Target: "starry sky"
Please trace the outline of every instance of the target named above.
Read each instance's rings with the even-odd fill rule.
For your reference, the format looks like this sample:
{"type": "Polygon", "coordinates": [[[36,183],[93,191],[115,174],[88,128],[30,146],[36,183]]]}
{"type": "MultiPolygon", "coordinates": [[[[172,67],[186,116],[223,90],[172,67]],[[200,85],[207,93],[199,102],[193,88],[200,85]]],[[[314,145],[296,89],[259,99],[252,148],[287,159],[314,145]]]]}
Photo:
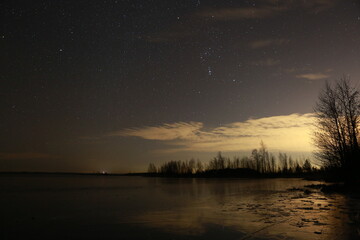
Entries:
{"type": "Polygon", "coordinates": [[[319,93],[326,81],[332,82],[348,74],[357,87],[360,80],[360,3],[354,0],[241,0],[237,1],[201,0],[161,1],[153,0],[53,1],[49,0],[19,1],[6,0],[1,2],[0,59],[2,68],[0,78],[0,107],[1,111],[0,132],[0,171],[33,171],[128,172],[145,171],[150,161],[158,164],[168,160],[185,160],[193,157],[205,161],[220,151],[229,156],[247,154],[263,140],[271,152],[309,155],[314,150],[311,140],[313,117],[312,112],[319,93]]]}

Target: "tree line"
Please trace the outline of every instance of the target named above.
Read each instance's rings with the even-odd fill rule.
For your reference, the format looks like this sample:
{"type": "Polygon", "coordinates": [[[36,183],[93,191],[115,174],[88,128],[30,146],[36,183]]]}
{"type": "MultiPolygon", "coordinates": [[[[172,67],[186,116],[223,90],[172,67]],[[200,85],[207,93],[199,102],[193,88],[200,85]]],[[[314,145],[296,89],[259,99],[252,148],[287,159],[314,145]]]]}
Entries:
{"type": "Polygon", "coordinates": [[[318,170],[313,167],[309,159],[302,160],[294,159],[285,153],[279,153],[278,158],[268,151],[263,142],[261,142],[260,148],[252,150],[251,155],[242,157],[234,157],[232,158],[226,157],[220,152],[214,157],[206,163],[204,163],[199,160],[192,159],[184,161],[179,160],[177,161],[169,161],[162,164],[158,167],[151,162],[148,167],[148,173],[153,175],[176,176],[190,176],[212,174],[218,173],[219,175],[227,173],[234,175],[242,173],[248,176],[249,174],[258,175],[289,175],[309,173],[318,170]]]}

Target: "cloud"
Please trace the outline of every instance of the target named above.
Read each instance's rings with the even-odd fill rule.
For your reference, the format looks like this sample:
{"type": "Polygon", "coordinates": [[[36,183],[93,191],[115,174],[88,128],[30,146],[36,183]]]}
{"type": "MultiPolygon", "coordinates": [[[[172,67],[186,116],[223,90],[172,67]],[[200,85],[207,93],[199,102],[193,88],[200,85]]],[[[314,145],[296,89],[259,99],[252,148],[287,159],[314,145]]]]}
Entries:
{"type": "Polygon", "coordinates": [[[248,7],[244,8],[228,8],[212,9],[208,9],[201,11],[197,13],[197,16],[201,17],[212,18],[215,20],[220,21],[224,21],[244,19],[252,19],[267,18],[272,16],[284,10],[283,8],[265,7],[261,7],[257,8],[253,7],[248,7]]]}
{"type": "Polygon", "coordinates": [[[340,0],[290,0],[292,1],[286,0],[259,0],[258,2],[257,0],[257,5],[261,5],[261,4],[280,7],[284,8],[288,10],[300,9],[304,10],[309,13],[317,13],[323,11],[324,11],[335,6],[339,1],[340,0]]]}
{"type": "Polygon", "coordinates": [[[278,1],[270,0],[260,0],[255,3],[257,4],[250,7],[236,7],[228,8],[230,7],[216,8],[217,9],[211,8],[204,9],[194,14],[201,17],[211,18],[218,21],[230,21],[246,19],[259,19],[273,17],[281,13],[300,9],[305,11],[308,13],[317,13],[326,10],[335,6],[338,0],[313,0],[309,1],[299,0],[276,0],[278,1]]]}
{"type": "Polygon", "coordinates": [[[113,136],[129,136],[140,137],[144,139],[153,140],[165,140],[186,139],[190,139],[196,136],[196,134],[203,126],[203,124],[199,122],[191,122],[187,123],[183,122],[168,124],[161,125],[163,126],[153,127],[133,128],[122,130],[124,131],[115,132],[108,135],[113,136]]]}
{"type": "MultiPolygon", "coordinates": [[[[311,14],[318,13],[335,6],[339,0],[311,0],[307,1],[303,0],[257,0],[256,5],[238,6],[231,7],[223,6],[197,8],[194,12],[186,13],[180,17],[181,21],[175,21],[164,29],[145,35],[138,36],[138,38],[151,43],[163,43],[193,38],[197,35],[207,34],[206,28],[199,28],[199,26],[204,26],[204,23],[211,24],[217,21],[220,22],[228,21],[249,20],[265,19],[275,17],[287,12],[301,9],[303,12],[311,14]],[[210,19],[213,21],[208,21],[210,19]]],[[[286,43],[285,38],[283,41],[275,39],[271,40],[260,40],[254,42],[254,48],[261,47],[265,47],[269,45],[280,45],[286,43]]]]}
{"type": "Polygon", "coordinates": [[[252,62],[252,65],[259,66],[274,66],[280,64],[280,60],[272,59],[273,58],[268,58],[268,59],[256,61],[252,62]]]}
{"type": "MultiPolygon", "coordinates": [[[[301,7],[305,9],[309,12],[312,13],[317,13],[326,10],[335,6],[339,0],[312,0],[312,1],[296,0],[298,1],[294,1],[294,5],[296,4],[301,7]]],[[[282,0],[285,1],[287,0],[282,0]]]]}
{"type": "Polygon", "coordinates": [[[287,43],[290,41],[287,39],[264,39],[262,40],[258,40],[250,42],[250,47],[254,49],[263,48],[271,46],[279,46],[287,43]]]}
{"type": "Polygon", "coordinates": [[[25,152],[23,153],[0,153],[0,160],[22,160],[41,159],[51,159],[58,158],[58,157],[51,155],[43,153],[29,152],[25,152]]]}
{"type": "Polygon", "coordinates": [[[241,122],[234,122],[223,126],[205,130],[202,123],[198,122],[191,122],[187,123],[183,122],[162,125],[155,127],[148,127],[127,129],[109,134],[108,136],[136,137],[148,140],[153,140],[160,141],[166,144],[166,147],[157,151],[164,153],[200,151],[201,152],[228,151],[248,151],[257,147],[262,139],[271,150],[291,151],[312,151],[311,136],[314,119],[313,114],[290,114],[292,115],[276,116],[248,120],[241,122]]]}
{"type": "Polygon", "coordinates": [[[330,77],[329,75],[322,73],[307,73],[309,74],[304,74],[296,75],[297,78],[301,78],[311,80],[319,80],[324,79],[330,77]]]}

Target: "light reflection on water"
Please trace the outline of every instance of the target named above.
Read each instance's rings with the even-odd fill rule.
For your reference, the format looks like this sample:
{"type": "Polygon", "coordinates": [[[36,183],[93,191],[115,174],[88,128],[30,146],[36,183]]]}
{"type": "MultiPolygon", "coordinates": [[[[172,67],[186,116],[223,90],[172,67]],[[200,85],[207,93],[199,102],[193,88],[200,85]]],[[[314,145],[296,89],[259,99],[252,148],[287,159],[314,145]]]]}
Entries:
{"type": "Polygon", "coordinates": [[[176,179],[129,177],[63,176],[17,176],[0,176],[0,185],[3,196],[0,201],[2,215],[0,233],[8,239],[27,236],[54,237],[55,231],[58,238],[80,238],[163,239],[330,239],[351,239],[356,237],[360,205],[358,199],[336,194],[326,195],[315,190],[310,193],[299,189],[287,190],[293,188],[301,188],[305,185],[319,183],[293,179],[176,179]]]}
{"type": "Polygon", "coordinates": [[[189,180],[183,179],[156,179],[166,185],[171,186],[170,191],[167,187],[163,188],[164,194],[170,194],[185,199],[191,196],[191,202],[184,201],[184,206],[163,210],[147,211],[143,214],[132,219],[135,222],[178,234],[197,235],[205,234],[209,226],[219,225],[223,228],[229,228],[237,231],[242,234],[239,239],[271,238],[276,239],[350,239],[355,236],[355,228],[351,226],[351,221],[346,211],[350,211],[347,201],[351,201],[353,210],[359,211],[360,204],[354,199],[350,199],[338,194],[325,195],[318,191],[311,190],[311,192],[298,189],[288,191],[292,188],[300,188],[307,184],[319,182],[307,182],[297,179],[258,179],[254,180],[236,179],[193,179],[189,180]]]}

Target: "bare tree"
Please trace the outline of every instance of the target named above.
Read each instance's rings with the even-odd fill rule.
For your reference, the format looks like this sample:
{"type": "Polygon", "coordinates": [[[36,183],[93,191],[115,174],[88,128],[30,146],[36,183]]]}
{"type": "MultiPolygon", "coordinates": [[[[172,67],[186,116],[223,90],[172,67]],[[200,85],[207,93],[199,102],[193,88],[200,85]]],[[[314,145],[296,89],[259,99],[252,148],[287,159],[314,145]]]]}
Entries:
{"type": "Polygon", "coordinates": [[[217,156],[215,157],[210,161],[208,166],[208,170],[221,170],[226,168],[226,159],[222,154],[221,152],[218,152],[217,156]]]}
{"type": "Polygon", "coordinates": [[[306,159],[303,165],[303,167],[302,167],[304,172],[311,172],[312,168],[312,166],[309,160],[307,159],[306,159]]]}
{"type": "Polygon", "coordinates": [[[315,144],[318,150],[315,154],[325,167],[332,167],[345,169],[349,173],[351,172],[359,166],[359,142],[358,144],[359,133],[360,96],[358,91],[353,87],[351,85],[348,77],[343,77],[333,86],[327,83],[324,90],[320,95],[315,110],[317,121],[317,129],[314,134],[315,144]]]}
{"type": "Polygon", "coordinates": [[[288,172],[288,157],[286,153],[281,153],[280,151],[279,156],[279,161],[281,165],[281,172],[286,173],[288,172]]]}
{"type": "Polygon", "coordinates": [[[153,173],[151,174],[157,173],[157,169],[155,165],[152,163],[150,163],[148,167],[148,173],[153,173]]]}
{"type": "Polygon", "coordinates": [[[204,166],[200,160],[198,159],[196,163],[196,173],[202,173],[204,170],[204,166]]]}

